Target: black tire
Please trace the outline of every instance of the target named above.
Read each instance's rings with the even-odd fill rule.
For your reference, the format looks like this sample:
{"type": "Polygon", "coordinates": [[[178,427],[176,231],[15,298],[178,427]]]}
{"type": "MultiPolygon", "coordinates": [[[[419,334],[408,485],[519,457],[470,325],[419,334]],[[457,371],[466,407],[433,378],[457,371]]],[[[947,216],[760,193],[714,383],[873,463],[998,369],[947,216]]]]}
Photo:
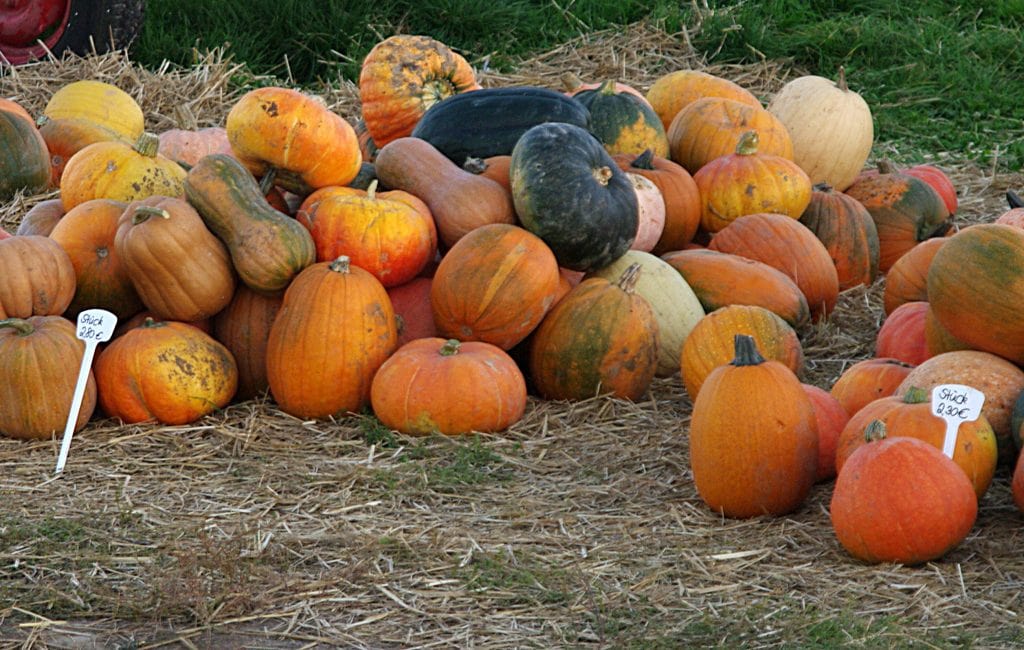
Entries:
{"type": "Polygon", "coordinates": [[[140,33],[143,25],[145,4],[144,0],[72,0],[68,20],[63,33],[52,49],[57,56],[67,49],[83,56],[92,53],[94,49],[98,53],[130,47],[140,33]]]}

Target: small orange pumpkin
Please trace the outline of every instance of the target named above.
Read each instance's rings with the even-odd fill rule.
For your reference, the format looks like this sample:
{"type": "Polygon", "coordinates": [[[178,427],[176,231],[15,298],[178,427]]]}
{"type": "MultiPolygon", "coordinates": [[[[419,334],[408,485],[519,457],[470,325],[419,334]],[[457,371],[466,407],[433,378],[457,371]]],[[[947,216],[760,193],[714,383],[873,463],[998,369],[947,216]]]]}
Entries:
{"type": "Polygon", "coordinates": [[[681,249],[692,240],[700,223],[701,203],[699,190],[691,175],[685,168],[666,158],[655,156],[651,150],[646,150],[638,156],[627,154],[618,154],[611,156],[623,171],[640,175],[651,181],[660,190],[665,207],[665,221],[660,237],[651,252],[659,255],[681,249]]]}
{"type": "Polygon", "coordinates": [[[848,367],[842,372],[829,391],[843,406],[851,417],[869,403],[894,394],[901,383],[914,368],[911,364],[892,358],[872,358],[859,361],[848,367]]]}
{"type": "Polygon", "coordinates": [[[0,240],[0,318],[28,318],[35,315],[59,315],[64,313],[74,296],[76,283],[74,267],[68,255],[56,241],[39,235],[19,235],[0,240]]]}

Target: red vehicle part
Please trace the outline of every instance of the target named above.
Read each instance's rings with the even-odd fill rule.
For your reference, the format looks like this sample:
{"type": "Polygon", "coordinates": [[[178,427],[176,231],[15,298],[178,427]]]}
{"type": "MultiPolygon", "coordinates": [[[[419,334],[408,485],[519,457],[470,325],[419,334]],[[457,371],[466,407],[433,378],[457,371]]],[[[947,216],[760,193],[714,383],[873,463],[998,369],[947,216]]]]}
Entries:
{"type": "Polygon", "coordinates": [[[129,46],[141,30],[144,12],[144,0],[0,0],[0,54],[7,64],[18,65],[46,57],[48,52],[58,56],[67,50],[83,55],[93,51],[102,52],[129,46]]]}

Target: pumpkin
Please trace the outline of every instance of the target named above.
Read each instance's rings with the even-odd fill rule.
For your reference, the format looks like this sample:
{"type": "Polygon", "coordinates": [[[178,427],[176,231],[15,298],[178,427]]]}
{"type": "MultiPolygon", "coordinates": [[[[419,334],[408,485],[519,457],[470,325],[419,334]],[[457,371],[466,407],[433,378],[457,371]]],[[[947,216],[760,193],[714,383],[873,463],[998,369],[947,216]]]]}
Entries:
{"type": "Polygon", "coordinates": [[[963,471],[932,445],[912,438],[892,437],[880,439],[885,433],[872,433],[870,442],[862,446],[850,459],[849,470],[838,474],[830,505],[830,514],[834,531],[841,545],[853,556],[867,563],[896,562],[907,565],[917,565],[940,558],[961,543],[972,529],[977,516],[977,499],[969,481],[963,471]]]}
{"type": "Polygon", "coordinates": [[[572,96],[590,111],[589,130],[603,143],[609,154],[639,154],[650,148],[656,156],[669,157],[669,146],[665,128],[660,118],[648,102],[639,100],[634,94],[617,90],[614,80],[607,80],[596,89],[579,91],[572,96]]]}
{"type": "Polygon", "coordinates": [[[792,161],[780,156],[759,152],[759,138],[756,131],[748,131],[741,136],[734,153],[721,156],[704,164],[693,176],[701,197],[701,226],[710,233],[718,232],[737,218],[749,214],[768,212],[787,215],[795,219],[799,219],[811,200],[812,186],[806,174],[792,161]]]}
{"type": "MultiPolygon", "coordinates": [[[[852,416],[840,435],[836,450],[836,466],[838,474],[842,474],[851,455],[865,443],[864,430],[874,421],[882,421],[890,437],[904,436],[919,439],[942,451],[946,433],[945,420],[933,414],[930,399],[931,391],[913,386],[901,396],[892,396],[878,400],[852,416]]],[[[952,460],[963,470],[979,499],[984,495],[990,485],[997,466],[997,439],[988,420],[983,415],[976,420],[962,422],[959,426],[952,460]]]]}
{"type": "Polygon", "coordinates": [[[202,157],[215,153],[232,155],[232,149],[225,128],[220,126],[212,126],[203,128],[191,129],[172,128],[159,133],[158,153],[169,159],[186,165],[190,167],[195,166],[202,157]]]}
{"type": "Polygon", "coordinates": [[[971,346],[953,336],[936,318],[932,307],[929,303],[925,316],[925,340],[926,348],[929,358],[947,352],[962,350],[972,350],[971,346]]]}
{"type": "Polygon", "coordinates": [[[499,155],[482,158],[471,157],[466,159],[462,166],[464,170],[485,177],[498,183],[511,195],[510,172],[511,154],[506,155],[499,155]]]}
{"type": "Polygon", "coordinates": [[[649,253],[631,250],[604,268],[589,273],[584,277],[601,277],[614,283],[633,264],[640,264],[640,272],[634,288],[635,292],[646,300],[651,307],[658,325],[659,343],[656,376],[667,377],[679,372],[681,349],[687,337],[705,313],[700,301],[681,275],[665,261],[649,253]]]}
{"type": "Polygon", "coordinates": [[[667,133],[676,114],[696,100],[711,97],[720,97],[733,100],[757,108],[762,108],[760,100],[749,91],[731,80],[699,70],[686,69],[672,71],[661,75],[650,86],[645,96],[661,120],[667,133]]]}
{"type": "Polygon", "coordinates": [[[910,364],[894,358],[869,358],[857,362],[846,368],[832,385],[830,392],[843,406],[851,417],[869,403],[894,394],[899,386],[915,367],[910,364]]]}
{"type": "Polygon", "coordinates": [[[283,300],[283,291],[271,294],[257,292],[244,284],[239,284],[229,304],[212,319],[212,333],[215,339],[225,346],[235,359],[238,372],[238,379],[235,400],[240,401],[251,399],[265,392],[268,388],[266,365],[266,351],[269,332],[283,300]]]}
{"type": "Polygon", "coordinates": [[[386,288],[406,283],[418,275],[437,253],[437,232],[431,212],[417,198],[415,204],[407,199],[411,196],[403,191],[377,193],[377,181],[372,181],[367,191],[333,186],[319,189],[305,199],[297,212],[296,220],[310,232],[316,247],[318,261],[332,260],[341,255],[347,255],[352,263],[372,273],[386,288]]]}
{"type": "Polygon", "coordinates": [[[733,356],[736,335],[741,334],[752,338],[761,355],[770,360],[779,362],[797,376],[803,372],[804,355],[800,341],[795,330],[777,315],[763,307],[744,305],[729,305],[709,313],[698,321],[687,337],[681,350],[680,361],[682,381],[691,401],[696,400],[705,381],[715,368],[729,363],[733,356]]]}
{"type": "Polygon", "coordinates": [[[257,291],[271,293],[284,289],[298,272],[315,261],[315,246],[309,232],[298,223],[270,205],[253,176],[234,157],[224,154],[210,154],[199,161],[187,174],[184,187],[189,202],[196,210],[204,223],[225,245],[230,255],[232,267],[244,284],[257,291]]]}
{"type": "Polygon", "coordinates": [[[739,255],[765,263],[788,275],[805,295],[812,319],[819,320],[831,313],[837,303],[839,290],[838,273],[824,244],[805,226],[798,221],[785,215],[770,213],[758,213],[740,217],[715,234],[709,246],[713,250],[739,255]]]}
{"type": "Polygon", "coordinates": [[[416,339],[401,347],[383,363],[373,378],[371,389],[371,402],[374,413],[384,425],[406,434],[424,435],[436,432],[446,435],[459,435],[474,432],[499,432],[520,421],[525,410],[527,396],[525,379],[520,369],[506,352],[486,342],[436,338],[416,339]]]}
{"type": "Polygon", "coordinates": [[[68,160],[60,180],[61,197],[66,210],[70,210],[81,203],[93,199],[104,198],[127,202],[155,196],[183,197],[186,172],[181,166],[157,153],[158,137],[150,133],[144,133],[133,146],[121,141],[102,141],[87,145],[68,160]]]}
{"type": "Polygon", "coordinates": [[[475,229],[457,242],[442,259],[434,275],[431,290],[431,300],[434,322],[442,336],[467,341],[484,341],[505,350],[511,349],[534,330],[554,303],[559,281],[559,269],[553,253],[539,237],[517,226],[505,224],[491,224],[475,229]]]}
{"type": "Polygon", "coordinates": [[[736,334],[732,360],[716,368],[708,377],[693,406],[689,437],[690,464],[697,493],[711,509],[727,517],[745,518],[763,515],[782,515],[796,510],[807,497],[815,481],[818,452],[818,432],[812,405],[796,376],[782,363],[762,358],[752,337],[736,334]]]}
{"type": "Polygon", "coordinates": [[[641,267],[633,263],[613,282],[599,276],[583,280],[566,294],[549,312],[531,337],[529,352],[530,373],[538,393],[547,399],[583,400],[602,393],[636,402],[647,390],[656,374],[660,335],[656,318],[648,302],[634,291],[641,267]]]}
{"type": "Polygon", "coordinates": [[[19,191],[33,193],[41,191],[47,187],[50,181],[49,155],[45,141],[36,126],[21,113],[0,108],[0,200],[9,200],[19,191]]]}
{"type": "Polygon", "coordinates": [[[913,385],[929,391],[936,386],[943,384],[962,384],[970,386],[984,393],[985,399],[981,413],[991,425],[997,439],[1001,462],[1011,463],[1013,455],[1011,420],[1014,404],[1017,398],[1024,389],[1024,372],[1017,366],[993,354],[975,350],[958,350],[935,355],[912,370],[896,389],[895,395],[905,395],[913,385]]]}
{"type": "Polygon", "coordinates": [[[669,159],[655,156],[651,150],[646,150],[636,157],[631,154],[617,154],[612,157],[622,170],[629,173],[638,174],[653,182],[660,191],[665,210],[664,223],[660,237],[651,252],[660,255],[664,253],[681,249],[692,240],[700,223],[701,203],[699,190],[691,175],[681,166],[669,159]]]}
{"type": "Polygon", "coordinates": [[[401,190],[423,200],[434,218],[438,236],[445,246],[451,247],[462,237],[477,227],[489,224],[515,224],[516,213],[511,196],[499,183],[462,169],[427,142],[417,138],[405,137],[394,140],[381,148],[374,163],[381,184],[393,190],[401,190]]]}
{"type": "Polygon", "coordinates": [[[661,258],[679,272],[701,302],[705,312],[709,313],[727,305],[736,304],[761,306],[777,314],[793,327],[800,327],[809,321],[810,313],[804,294],[789,276],[765,263],[728,253],[707,249],[697,248],[666,253],[661,258]]]}
{"type": "Polygon", "coordinates": [[[881,173],[870,176],[862,176],[846,189],[845,193],[857,200],[869,211],[875,223],[879,239],[879,270],[884,273],[888,271],[899,258],[917,244],[927,239],[944,235],[951,226],[950,215],[940,196],[931,186],[917,178],[893,170],[883,164],[880,168],[881,173]]]}
{"type": "Polygon", "coordinates": [[[430,107],[448,97],[480,88],[472,68],[463,57],[438,40],[422,35],[397,34],[380,41],[371,49],[362,62],[358,82],[363,119],[369,133],[379,148],[398,138],[409,136],[416,124],[430,107]]]}
{"type": "Polygon", "coordinates": [[[927,276],[927,295],[936,319],[952,336],[973,348],[996,354],[1016,363],[1024,363],[1024,330],[1018,326],[1020,304],[1024,299],[1024,231],[1009,225],[991,223],[972,226],[949,238],[933,257],[927,276]]]}
{"type": "Polygon", "coordinates": [[[201,217],[191,205],[183,199],[155,196],[130,204],[121,215],[114,240],[116,254],[143,303],[159,319],[189,322],[213,316],[228,305],[233,296],[236,283],[229,254],[221,241],[206,228],[201,217]]]}
{"type": "Polygon", "coordinates": [[[273,86],[249,90],[233,104],[226,118],[225,127],[233,153],[255,176],[260,177],[273,170],[275,184],[297,193],[307,193],[312,189],[333,185],[345,185],[354,179],[360,170],[362,158],[357,137],[353,128],[346,120],[329,109],[320,101],[300,91],[273,86]]]}
{"type": "Polygon", "coordinates": [[[143,324],[110,341],[97,357],[95,370],[100,406],[105,413],[126,423],[154,421],[169,425],[188,424],[227,405],[235,394],[238,377],[236,362],[226,347],[201,330],[186,323],[148,319],[143,324]]]}
{"type": "Polygon", "coordinates": [[[143,304],[117,254],[114,243],[120,217],[127,207],[126,203],[109,199],[94,199],[80,204],[68,212],[54,227],[50,237],[60,245],[68,255],[76,276],[76,289],[74,297],[66,310],[72,318],[84,309],[101,308],[111,312],[120,319],[129,317],[143,309],[143,304]]]}
{"type": "Polygon", "coordinates": [[[858,201],[826,184],[818,184],[813,187],[809,203],[799,219],[825,246],[836,267],[840,292],[859,285],[870,286],[878,276],[879,252],[878,233],[871,215],[858,201]]]}
{"type": "Polygon", "coordinates": [[[433,105],[425,112],[412,131],[411,136],[426,141],[460,167],[470,158],[485,158],[500,155],[510,155],[514,146],[523,133],[535,125],[548,122],[570,123],[583,128],[591,128],[591,114],[582,103],[557,91],[533,86],[506,86],[453,95],[433,105]]]}
{"type": "Polygon", "coordinates": [[[424,277],[418,277],[402,285],[386,288],[396,316],[398,336],[397,342],[398,348],[415,339],[435,337],[439,337],[440,333],[434,321],[431,299],[432,278],[424,277]]]}
{"type": "Polygon", "coordinates": [[[921,364],[931,356],[928,350],[926,335],[926,319],[929,308],[928,302],[915,301],[901,304],[886,317],[878,331],[876,338],[875,356],[894,358],[914,366],[921,364]]]}
{"type": "MultiPolygon", "coordinates": [[[[56,315],[41,315],[24,318],[7,318],[0,320],[0,405],[0,434],[15,438],[48,439],[65,428],[86,345],[76,337],[75,323],[56,315]]],[[[94,411],[97,396],[94,376],[90,370],[74,430],[82,430],[94,411]]]]}
{"type": "Polygon", "coordinates": [[[928,164],[919,164],[905,168],[902,173],[921,179],[931,186],[941,197],[950,215],[954,215],[958,208],[958,199],[956,189],[948,175],[939,167],[928,164]]]}
{"type": "Polygon", "coordinates": [[[63,314],[74,297],[76,284],[74,267],[68,255],[60,245],[50,238],[37,235],[21,235],[0,240],[0,279],[0,318],[27,318],[34,316],[63,314]]]}
{"type": "Polygon", "coordinates": [[[894,263],[886,275],[883,297],[883,308],[885,313],[890,314],[903,303],[928,300],[927,281],[930,265],[936,253],[949,239],[944,237],[928,239],[914,246],[894,263]]]}
{"type": "Polygon", "coordinates": [[[646,252],[650,252],[658,242],[664,228],[666,207],[660,190],[653,182],[641,175],[626,171],[626,176],[637,195],[638,213],[638,229],[630,249],[646,252]]]}
{"type": "Polygon", "coordinates": [[[694,174],[707,163],[717,158],[734,153],[743,134],[754,130],[758,135],[758,147],[761,154],[778,156],[792,161],[793,151],[791,139],[786,128],[774,115],[763,108],[720,97],[704,97],[689,104],[676,115],[667,131],[670,147],[670,158],[694,174]]]}
{"type": "Polygon", "coordinates": [[[1024,455],[1019,455],[1015,464],[1011,479],[1011,495],[1014,503],[1019,511],[1024,512],[1024,455]]]}
{"type": "Polygon", "coordinates": [[[832,479],[836,476],[836,450],[840,435],[849,420],[849,415],[839,402],[829,392],[817,386],[804,383],[802,386],[813,407],[818,433],[818,455],[815,481],[820,482],[832,479]]]}
{"type": "Polygon", "coordinates": [[[84,147],[97,142],[116,141],[130,145],[138,141],[144,132],[145,120],[142,109],[133,97],[116,86],[102,81],[86,79],[65,84],[50,96],[39,122],[39,128],[50,154],[51,184],[56,187],[60,185],[63,170],[71,157],[84,147]]]}
{"type": "Polygon", "coordinates": [[[518,140],[512,153],[510,176],[515,211],[524,227],[544,240],[553,251],[560,266],[579,271],[587,271],[605,266],[621,256],[632,245],[638,229],[638,199],[625,173],[621,171],[598,140],[584,129],[570,124],[546,123],[532,127],[518,140]]]}
{"type": "Polygon", "coordinates": [[[774,96],[766,108],[786,126],[793,144],[793,161],[807,173],[813,184],[825,183],[842,191],[851,184],[861,171],[871,151],[874,135],[872,113],[866,101],[847,86],[844,69],[840,67],[837,81],[814,75],[802,76],[789,80],[774,96]]]}
{"type": "Polygon", "coordinates": [[[25,214],[20,222],[16,231],[16,235],[34,235],[49,236],[55,225],[65,214],[63,203],[59,197],[40,201],[34,205],[25,214]]]}
{"type": "Polygon", "coordinates": [[[994,223],[999,223],[1019,227],[1024,227],[1024,200],[1011,189],[1006,190],[1006,197],[1009,208],[996,219],[994,223]]]}
{"type": "MultiPolygon", "coordinates": [[[[567,95],[573,97],[582,92],[599,89],[605,82],[584,82],[579,76],[572,72],[566,72],[559,76],[567,95]]],[[[647,100],[643,92],[628,84],[616,81],[612,85],[616,93],[629,93],[638,100],[650,107],[651,105],[647,100]]]]}
{"type": "Polygon", "coordinates": [[[372,378],[382,363],[396,350],[397,328],[394,312],[385,289],[372,274],[349,263],[348,257],[341,256],[332,262],[318,262],[300,271],[286,290],[282,304],[269,333],[267,344],[267,377],[271,393],[281,411],[303,419],[327,418],[357,412],[369,405],[372,378]]]}

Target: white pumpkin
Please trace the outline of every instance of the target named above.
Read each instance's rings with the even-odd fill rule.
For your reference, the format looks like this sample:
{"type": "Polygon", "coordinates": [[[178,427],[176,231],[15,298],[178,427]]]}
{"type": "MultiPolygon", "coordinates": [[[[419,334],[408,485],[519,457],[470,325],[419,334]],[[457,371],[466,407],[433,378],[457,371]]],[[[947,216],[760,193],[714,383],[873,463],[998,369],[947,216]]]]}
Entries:
{"type": "Polygon", "coordinates": [[[838,191],[846,190],[862,170],[871,150],[874,138],[873,121],[870,107],[861,96],[847,87],[843,69],[840,69],[838,82],[812,75],[798,77],[785,84],[769,103],[768,108],[789,130],[793,147],[793,159],[809,176],[813,184],[826,183],[838,191]]]}
{"type": "Polygon", "coordinates": [[[672,376],[680,371],[681,348],[690,332],[706,314],[696,295],[679,272],[661,258],[643,251],[630,250],[617,260],[604,268],[588,273],[586,277],[601,277],[615,282],[632,263],[640,263],[641,269],[634,291],[648,301],[657,320],[660,337],[656,375],[660,377],[672,376]]]}
{"type": "Polygon", "coordinates": [[[660,189],[649,179],[639,174],[628,172],[626,174],[637,196],[638,204],[638,230],[631,249],[649,252],[654,248],[661,236],[665,226],[666,210],[664,199],[660,189]]]}

